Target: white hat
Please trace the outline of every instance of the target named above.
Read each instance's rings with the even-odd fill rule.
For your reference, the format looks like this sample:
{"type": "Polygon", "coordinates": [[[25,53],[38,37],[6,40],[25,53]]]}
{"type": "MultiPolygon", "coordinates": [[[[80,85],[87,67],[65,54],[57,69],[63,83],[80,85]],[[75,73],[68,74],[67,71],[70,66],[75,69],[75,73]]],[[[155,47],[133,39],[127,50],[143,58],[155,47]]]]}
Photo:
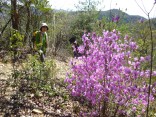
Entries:
{"type": "Polygon", "coordinates": [[[40,31],[42,27],[47,27],[47,31],[48,29],[48,25],[46,23],[42,23],[40,29],[40,31]]]}

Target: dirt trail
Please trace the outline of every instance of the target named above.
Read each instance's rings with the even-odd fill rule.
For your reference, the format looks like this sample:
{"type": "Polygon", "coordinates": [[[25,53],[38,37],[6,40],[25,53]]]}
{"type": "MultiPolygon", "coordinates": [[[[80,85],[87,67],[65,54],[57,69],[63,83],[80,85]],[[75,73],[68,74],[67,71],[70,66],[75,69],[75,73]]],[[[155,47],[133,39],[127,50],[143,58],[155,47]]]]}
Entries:
{"type": "MultiPolygon", "coordinates": [[[[57,77],[61,78],[65,78],[66,76],[67,71],[69,71],[69,62],[71,58],[62,58],[64,59],[60,58],[62,59],[58,58],[54,58],[54,60],[56,64],[56,69],[58,70],[57,75],[57,77]]],[[[4,63],[0,62],[0,80],[7,80],[10,76],[11,78],[11,72],[12,74],[13,67],[11,63],[4,63]]]]}
{"type": "Polygon", "coordinates": [[[12,69],[13,69],[11,64],[9,63],[1,63],[0,61],[0,80],[4,80],[8,79],[11,75],[11,73],[12,69]]]}
{"type": "MultiPolygon", "coordinates": [[[[0,62],[0,87],[1,85],[0,91],[0,95],[1,99],[0,104],[0,110],[2,106],[3,108],[8,110],[7,112],[10,112],[8,105],[11,105],[9,104],[10,102],[11,96],[15,93],[10,86],[7,86],[7,82],[10,82],[9,78],[11,78],[11,76],[13,68],[11,63],[4,63],[0,62]],[[6,90],[5,94],[2,92],[5,88],[6,90]],[[3,85],[3,89],[2,87],[3,85]],[[4,104],[4,108],[3,106],[4,104]]],[[[73,115],[73,103],[75,103],[76,102],[69,99],[64,102],[63,103],[63,98],[59,96],[55,97],[54,96],[48,104],[52,106],[49,108],[49,112],[53,113],[57,115],[57,117],[62,117],[62,115],[70,115],[66,117],[75,117],[77,116],[73,115]],[[65,107],[61,108],[56,109],[56,108],[58,105],[63,106],[65,107]]],[[[66,74],[69,70],[69,64],[70,58],[68,59],[64,58],[65,60],[65,61],[61,59],[55,58],[54,57],[55,64],[56,62],[56,67],[57,71],[56,80],[59,82],[58,85],[60,88],[59,89],[61,92],[66,94],[66,88],[61,86],[61,85],[59,86],[59,84],[62,84],[64,85],[64,78],[66,78],[66,74]]],[[[27,110],[26,110],[28,114],[22,114],[25,115],[31,115],[31,117],[43,117],[47,116],[43,114],[43,112],[44,111],[35,110],[40,112],[37,112],[37,114],[32,114],[32,109],[30,108],[27,110]],[[41,112],[42,114],[38,114],[41,112]]],[[[0,111],[0,117],[2,117],[7,114],[5,113],[1,113],[0,111]]],[[[52,115],[51,117],[53,117],[52,115]]]]}
{"type": "MultiPolygon", "coordinates": [[[[11,81],[10,80],[12,73],[13,67],[11,63],[4,63],[0,62],[0,87],[1,85],[0,92],[1,96],[3,92],[2,92],[5,87],[6,89],[6,93],[8,96],[8,93],[11,93],[12,89],[11,91],[10,87],[5,86],[8,84],[6,83],[11,81]]],[[[67,71],[69,71],[69,59],[66,60],[68,61],[63,61],[57,58],[55,59],[54,60],[56,64],[56,67],[57,71],[56,78],[60,80],[62,79],[63,80],[66,76],[67,71]]]]}
{"type": "Polygon", "coordinates": [[[56,60],[55,61],[58,71],[57,76],[59,78],[63,78],[63,80],[66,76],[66,74],[69,70],[69,61],[68,63],[69,59],[67,62],[56,60]]]}
{"type": "Polygon", "coordinates": [[[0,61],[0,87],[1,85],[0,92],[0,96],[4,96],[4,93],[5,93],[5,98],[7,98],[8,100],[9,96],[8,96],[11,92],[12,94],[12,89],[9,87],[8,87],[10,80],[9,79],[11,78],[12,72],[13,67],[12,66],[10,63],[1,63],[0,61]],[[5,91],[7,92],[3,92],[5,91]]]}

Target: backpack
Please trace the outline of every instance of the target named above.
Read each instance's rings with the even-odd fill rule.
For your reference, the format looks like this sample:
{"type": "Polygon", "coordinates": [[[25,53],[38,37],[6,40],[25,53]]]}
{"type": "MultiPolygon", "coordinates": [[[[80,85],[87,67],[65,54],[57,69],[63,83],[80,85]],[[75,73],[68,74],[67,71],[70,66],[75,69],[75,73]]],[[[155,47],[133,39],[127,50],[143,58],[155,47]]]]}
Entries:
{"type": "Polygon", "coordinates": [[[36,36],[39,31],[34,31],[36,32],[33,32],[31,40],[33,50],[35,48],[36,38],[36,36]]]}

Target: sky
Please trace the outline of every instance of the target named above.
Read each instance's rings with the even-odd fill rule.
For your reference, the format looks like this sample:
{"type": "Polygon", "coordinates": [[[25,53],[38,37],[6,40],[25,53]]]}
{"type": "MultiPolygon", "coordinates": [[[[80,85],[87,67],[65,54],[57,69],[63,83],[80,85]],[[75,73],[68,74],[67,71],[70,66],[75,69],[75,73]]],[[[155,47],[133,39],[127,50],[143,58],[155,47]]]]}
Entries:
{"type": "MultiPolygon", "coordinates": [[[[98,8],[99,9],[103,11],[109,10],[110,8],[113,9],[119,9],[123,11],[124,12],[128,13],[130,15],[139,15],[144,17],[147,18],[147,13],[149,13],[150,11],[150,18],[152,18],[156,17],[156,3],[155,5],[151,13],[150,10],[152,9],[155,0],[99,0],[101,3],[97,6],[98,8]],[[138,2],[139,6],[137,4],[138,2]],[[141,9],[142,7],[143,11],[141,9]]],[[[49,0],[51,6],[52,5],[53,10],[54,9],[61,9],[70,11],[74,11],[77,10],[75,6],[79,4],[78,3],[79,1],[83,1],[85,0],[49,0]]]]}

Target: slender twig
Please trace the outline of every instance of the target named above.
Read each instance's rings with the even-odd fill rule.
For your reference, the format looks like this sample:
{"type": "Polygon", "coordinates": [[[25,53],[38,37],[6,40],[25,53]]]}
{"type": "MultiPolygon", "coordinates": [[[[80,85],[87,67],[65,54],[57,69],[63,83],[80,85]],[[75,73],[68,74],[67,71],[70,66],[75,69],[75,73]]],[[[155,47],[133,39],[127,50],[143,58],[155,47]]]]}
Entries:
{"type": "Polygon", "coordinates": [[[153,35],[152,30],[151,21],[149,16],[149,12],[148,14],[148,19],[149,23],[148,21],[149,25],[150,32],[151,42],[151,56],[150,69],[150,77],[149,81],[148,94],[148,99],[147,108],[146,117],[148,117],[149,109],[149,105],[150,107],[149,102],[150,100],[149,99],[151,92],[151,83],[153,68],[153,35]]]}
{"type": "Polygon", "coordinates": [[[146,13],[147,11],[142,0],[141,0],[143,7],[145,11],[146,13]]]}
{"type": "Polygon", "coordinates": [[[145,13],[146,10],[145,8],[145,12],[140,6],[137,2],[136,0],[135,0],[137,4],[144,13],[148,16],[148,20],[150,32],[151,44],[151,53],[150,54],[151,58],[150,65],[150,76],[149,80],[148,93],[148,98],[147,96],[148,100],[146,113],[146,117],[148,117],[150,102],[150,101],[149,98],[150,100],[151,88],[152,74],[153,70],[153,36],[152,27],[151,23],[150,14],[153,9],[155,4],[153,6],[150,11],[146,13],[146,12],[145,13]]]}
{"type": "Polygon", "coordinates": [[[143,10],[136,0],[135,1],[141,10],[147,15],[149,14],[143,10]]]}
{"type": "MultiPolygon", "coordinates": [[[[4,32],[8,25],[11,21],[13,17],[12,15],[10,18],[6,23],[2,29],[1,34],[2,36],[4,32]]],[[[25,7],[21,7],[20,6],[19,11],[23,9],[25,7]]]]}
{"type": "Polygon", "coordinates": [[[150,14],[153,9],[155,5],[154,3],[153,6],[150,11],[149,14],[150,14]]]}
{"type": "Polygon", "coordinates": [[[10,22],[11,22],[12,16],[7,22],[2,29],[1,34],[2,35],[5,30],[10,22]]]}

